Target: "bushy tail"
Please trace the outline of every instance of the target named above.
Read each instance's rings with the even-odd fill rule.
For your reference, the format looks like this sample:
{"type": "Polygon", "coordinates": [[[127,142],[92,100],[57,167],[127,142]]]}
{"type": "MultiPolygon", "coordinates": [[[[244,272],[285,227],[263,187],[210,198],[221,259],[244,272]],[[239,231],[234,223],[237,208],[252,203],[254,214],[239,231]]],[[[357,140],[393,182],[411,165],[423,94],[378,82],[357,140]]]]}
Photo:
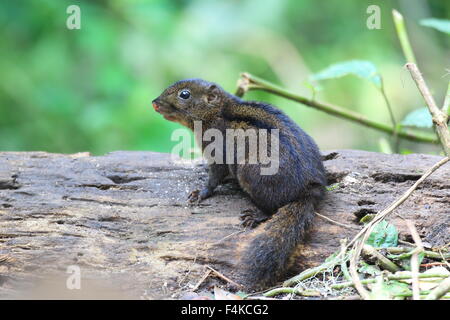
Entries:
{"type": "Polygon", "coordinates": [[[278,210],[269,221],[259,226],[255,231],[255,236],[244,251],[241,259],[244,270],[244,282],[247,287],[256,289],[273,285],[286,270],[288,266],[289,260],[294,250],[304,237],[306,231],[312,223],[314,215],[314,206],[313,201],[309,199],[301,201],[289,203],[278,210]]]}

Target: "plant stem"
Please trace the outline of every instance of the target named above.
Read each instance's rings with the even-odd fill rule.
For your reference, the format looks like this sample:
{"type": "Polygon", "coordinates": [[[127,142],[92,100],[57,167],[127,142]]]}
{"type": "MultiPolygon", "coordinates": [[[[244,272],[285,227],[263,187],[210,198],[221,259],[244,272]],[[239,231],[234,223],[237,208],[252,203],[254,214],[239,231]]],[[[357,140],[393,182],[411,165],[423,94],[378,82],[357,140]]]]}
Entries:
{"type": "Polygon", "coordinates": [[[268,297],[269,297],[285,293],[291,293],[304,296],[320,296],[320,292],[311,290],[306,290],[288,287],[279,287],[281,288],[276,288],[269,291],[263,294],[263,296],[268,297]]]}
{"type": "MultiPolygon", "coordinates": [[[[280,87],[270,82],[247,73],[242,73],[240,81],[235,95],[242,97],[247,91],[254,90],[262,90],[288,99],[322,111],[332,115],[358,123],[363,125],[392,135],[397,128],[369,119],[363,115],[339,106],[315,101],[291,92],[280,87]]],[[[402,128],[397,131],[398,137],[417,142],[436,143],[439,141],[434,136],[417,132],[412,132],[402,128]]]]}
{"type": "MultiPolygon", "coordinates": [[[[398,260],[410,258],[416,249],[410,250],[412,249],[406,248],[397,247],[394,247],[390,248],[379,248],[382,250],[386,249],[390,254],[386,256],[390,259],[398,260]]],[[[424,253],[425,257],[435,259],[450,259],[450,253],[444,254],[443,254],[442,258],[439,253],[430,251],[424,251],[424,253]]]]}
{"type": "Polygon", "coordinates": [[[411,257],[411,266],[412,282],[413,300],[420,300],[420,293],[419,280],[418,276],[420,267],[419,254],[424,251],[421,239],[414,225],[411,221],[407,220],[406,223],[414,241],[416,245],[414,252],[411,257]]]}
{"type": "Polygon", "coordinates": [[[403,17],[398,11],[394,9],[392,12],[394,22],[396,29],[397,34],[399,38],[402,49],[407,62],[417,63],[409,40],[406,30],[406,28],[403,17]]]}
{"type": "Polygon", "coordinates": [[[292,285],[294,285],[306,279],[310,278],[314,276],[322,271],[334,266],[340,264],[343,258],[341,258],[341,254],[338,255],[331,260],[324,263],[323,264],[313,268],[308,269],[293,277],[285,281],[283,284],[284,287],[288,287],[292,285]]]}
{"type": "Polygon", "coordinates": [[[340,251],[341,259],[341,270],[343,274],[345,279],[350,281],[352,280],[351,276],[347,267],[347,259],[345,259],[345,254],[347,247],[346,248],[347,241],[348,240],[344,239],[340,241],[341,245],[341,253],[340,251]]]}
{"type": "Polygon", "coordinates": [[[440,284],[427,295],[425,299],[428,300],[436,300],[443,296],[448,292],[450,291],[450,277],[447,277],[447,279],[443,280],[440,284]]]}
{"type": "Polygon", "coordinates": [[[394,273],[398,271],[400,269],[397,265],[381,254],[373,247],[369,245],[365,244],[363,246],[363,254],[377,260],[377,264],[382,267],[382,268],[390,271],[394,273]]]}
{"type": "Polygon", "coordinates": [[[394,129],[393,136],[394,149],[397,154],[399,151],[399,145],[398,132],[399,128],[398,128],[390,102],[385,91],[384,83],[381,77],[380,76],[381,82],[381,86],[380,90],[388,110],[391,120],[392,125],[394,129]]]}
{"type": "MultiPolygon", "coordinates": [[[[365,289],[357,272],[356,267],[357,269],[358,259],[359,257],[365,240],[358,240],[354,243],[352,251],[354,252],[352,256],[351,255],[349,270],[352,278],[352,282],[355,288],[363,299],[366,300],[370,300],[371,296],[369,292],[365,289]]],[[[370,230],[367,231],[370,232],[370,230]]]]}
{"type": "Polygon", "coordinates": [[[416,64],[412,63],[407,63],[406,68],[410,71],[411,75],[417,86],[421,94],[424,99],[429,110],[432,116],[433,123],[440,140],[445,153],[448,156],[450,156],[450,133],[447,125],[448,115],[438,108],[430,91],[416,64]]]}
{"type": "MultiPolygon", "coordinates": [[[[382,83],[380,91],[381,91],[383,98],[385,101],[386,105],[388,109],[392,124],[394,129],[398,129],[397,128],[397,125],[393,112],[391,105],[388,98],[387,97],[384,87],[384,84],[382,83]]],[[[396,130],[394,132],[395,135],[396,131],[396,130]]]]}
{"type": "Polygon", "coordinates": [[[449,82],[446,95],[444,101],[442,109],[441,109],[443,113],[447,115],[448,116],[450,116],[449,112],[450,100],[450,82],[449,82]]]}
{"type": "MultiPolygon", "coordinates": [[[[402,274],[400,275],[388,275],[385,277],[389,280],[407,280],[411,279],[411,274],[402,274]]],[[[448,277],[448,275],[438,274],[418,274],[418,278],[422,279],[429,278],[444,278],[448,277]]],[[[352,286],[355,284],[352,282],[342,282],[344,283],[340,283],[329,286],[333,289],[341,289],[352,286]]],[[[362,279],[364,280],[360,280],[362,284],[368,284],[375,283],[377,279],[362,279]]]]}

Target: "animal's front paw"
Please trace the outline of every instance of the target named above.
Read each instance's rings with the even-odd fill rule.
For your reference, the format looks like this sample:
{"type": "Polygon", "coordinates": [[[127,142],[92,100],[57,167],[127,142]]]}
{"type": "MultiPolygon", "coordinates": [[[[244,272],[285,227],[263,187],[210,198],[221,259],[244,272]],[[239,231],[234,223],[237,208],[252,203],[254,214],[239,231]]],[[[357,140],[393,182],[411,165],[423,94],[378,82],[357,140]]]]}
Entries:
{"type": "Polygon", "coordinates": [[[189,203],[194,203],[198,201],[200,191],[197,189],[195,190],[193,190],[189,195],[187,199],[189,203]]]}
{"type": "Polygon", "coordinates": [[[205,199],[211,196],[212,195],[212,191],[208,188],[205,188],[200,191],[198,189],[191,192],[188,197],[188,202],[191,204],[198,204],[205,199]]]}

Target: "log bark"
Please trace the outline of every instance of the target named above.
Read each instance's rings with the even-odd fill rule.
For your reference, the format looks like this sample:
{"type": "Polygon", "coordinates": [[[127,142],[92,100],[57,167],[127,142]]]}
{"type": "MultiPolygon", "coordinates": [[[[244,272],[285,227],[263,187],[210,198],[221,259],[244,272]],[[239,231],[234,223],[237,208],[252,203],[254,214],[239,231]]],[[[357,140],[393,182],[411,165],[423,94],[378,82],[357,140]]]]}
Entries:
{"type": "MultiPolygon", "coordinates": [[[[238,267],[237,249],[251,233],[240,226],[239,212],[254,206],[232,181],[218,188],[215,196],[196,206],[187,206],[186,199],[191,190],[200,188],[207,180],[206,168],[201,161],[179,161],[166,154],[150,152],[118,152],[94,157],[87,153],[66,155],[41,152],[0,152],[0,297],[41,298],[143,298],[147,299],[176,298],[193,288],[206,272],[205,265],[209,265],[231,279],[238,281],[234,276],[238,267]],[[81,271],[81,289],[69,289],[73,274],[73,265],[81,271]]],[[[421,154],[403,155],[390,155],[352,150],[324,151],[324,163],[328,172],[329,184],[339,183],[338,187],[329,192],[318,213],[349,227],[344,227],[317,217],[307,240],[299,247],[292,273],[320,264],[328,256],[340,248],[340,239],[353,237],[361,227],[357,220],[365,215],[382,210],[398,197],[441,157],[421,154]]],[[[448,163],[429,177],[389,219],[397,226],[402,240],[411,240],[404,219],[413,220],[425,245],[439,246],[450,242],[450,167],[448,163]]],[[[224,284],[223,280],[210,276],[199,287],[204,289],[213,284],[224,284]]]]}

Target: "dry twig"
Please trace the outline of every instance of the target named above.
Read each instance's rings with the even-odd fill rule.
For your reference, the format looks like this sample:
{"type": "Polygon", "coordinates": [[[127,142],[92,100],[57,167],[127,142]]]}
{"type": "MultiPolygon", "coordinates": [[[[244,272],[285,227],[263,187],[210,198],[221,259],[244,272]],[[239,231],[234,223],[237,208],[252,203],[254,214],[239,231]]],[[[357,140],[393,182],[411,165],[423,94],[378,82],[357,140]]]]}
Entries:
{"type": "Polygon", "coordinates": [[[416,245],[414,252],[411,257],[411,266],[412,278],[413,300],[420,300],[420,295],[419,280],[418,276],[419,272],[419,254],[424,251],[423,247],[422,242],[418,233],[413,223],[406,221],[409,230],[416,245]]]}
{"type": "Polygon", "coordinates": [[[218,271],[214,269],[208,265],[205,267],[209,269],[220,278],[234,285],[234,286],[241,287],[239,288],[244,287],[240,284],[239,284],[232,280],[227,277],[218,271]]]}
{"type": "Polygon", "coordinates": [[[192,287],[192,291],[196,291],[200,286],[208,277],[212,271],[209,269],[208,269],[197,283],[194,287],[193,289],[192,287]]]}
{"type": "Polygon", "coordinates": [[[360,229],[349,225],[346,225],[338,222],[318,213],[319,212],[315,212],[316,215],[325,220],[329,221],[329,222],[345,228],[355,230],[355,229],[359,230],[360,229]]]}

